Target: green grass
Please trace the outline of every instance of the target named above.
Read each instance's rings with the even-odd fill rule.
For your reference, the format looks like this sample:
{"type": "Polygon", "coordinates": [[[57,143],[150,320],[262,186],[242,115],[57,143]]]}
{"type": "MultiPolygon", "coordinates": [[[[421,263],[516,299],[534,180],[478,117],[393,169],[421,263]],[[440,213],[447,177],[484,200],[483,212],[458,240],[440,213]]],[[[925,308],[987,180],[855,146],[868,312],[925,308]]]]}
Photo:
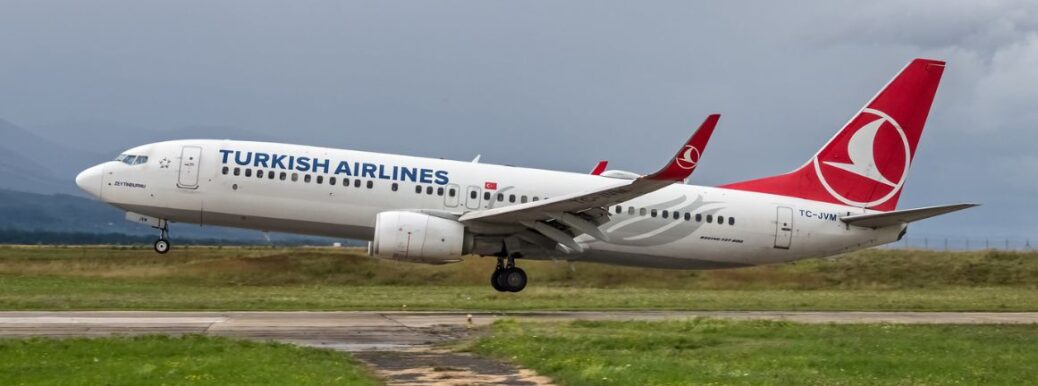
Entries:
{"type": "Polygon", "coordinates": [[[610,266],[596,264],[520,261],[532,283],[520,294],[494,292],[487,283],[494,259],[473,257],[459,264],[432,266],[371,259],[354,250],[309,248],[183,248],[161,256],[147,249],[107,247],[0,247],[0,310],[145,309],[192,310],[400,310],[486,309],[491,310],[601,309],[770,310],[911,310],[1038,311],[1038,253],[969,252],[955,253],[912,251],[868,250],[829,260],[816,260],[732,270],[710,271],[679,271],[610,266]]]}
{"type": "Polygon", "coordinates": [[[42,338],[22,339],[0,339],[0,385],[283,385],[376,385],[380,383],[345,354],[328,350],[302,348],[285,344],[248,342],[223,338],[190,335],[181,337],[155,336],[105,338],[46,339],[42,338]]]}
{"type": "Polygon", "coordinates": [[[1031,384],[1035,382],[1035,365],[1038,361],[1038,325],[812,325],[776,322],[733,322],[699,319],[687,321],[655,322],[574,322],[563,324],[499,322],[492,326],[492,334],[467,345],[469,350],[519,363],[553,379],[563,385],[675,385],[698,384],[778,384],[801,385],[880,384],[885,385],[946,384],[1007,385],[1031,384]]]}

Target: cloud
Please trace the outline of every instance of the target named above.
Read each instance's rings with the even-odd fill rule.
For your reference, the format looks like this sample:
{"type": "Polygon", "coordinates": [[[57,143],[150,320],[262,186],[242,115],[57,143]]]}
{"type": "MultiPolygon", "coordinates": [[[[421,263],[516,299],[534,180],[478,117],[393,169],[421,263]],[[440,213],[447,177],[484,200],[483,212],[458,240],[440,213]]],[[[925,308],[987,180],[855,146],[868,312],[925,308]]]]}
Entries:
{"type": "Polygon", "coordinates": [[[859,3],[853,8],[842,7],[820,17],[822,31],[811,32],[821,46],[857,46],[861,48],[890,47],[903,47],[922,56],[944,59],[950,64],[941,89],[956,91],[951,95],[943,91],[941,98],[949,98],[944,104],[945,122],[954,122],[957,130],[979,133],[1011,132],[1026,128],[1038,120],[1038,114],[1033,107],[1038,95],[1038,37],[1038,1],[999,1],[942,0],[909,2],[887,1],[859,3]]]}

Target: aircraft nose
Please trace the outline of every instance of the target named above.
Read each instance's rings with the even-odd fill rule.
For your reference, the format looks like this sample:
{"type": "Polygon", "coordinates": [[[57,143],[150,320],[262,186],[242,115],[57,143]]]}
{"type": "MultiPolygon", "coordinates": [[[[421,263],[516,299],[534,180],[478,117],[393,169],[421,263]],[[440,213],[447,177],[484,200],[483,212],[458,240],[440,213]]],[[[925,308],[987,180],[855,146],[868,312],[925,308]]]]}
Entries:
{"type": "Polygon", "coordinates": [[[101,198],[103,178],[103,171],[104,167],[103,164],[91,167],[81,172],[77,175],[75,180],[78,187],[93,196],[99,199],[101,198]]]}

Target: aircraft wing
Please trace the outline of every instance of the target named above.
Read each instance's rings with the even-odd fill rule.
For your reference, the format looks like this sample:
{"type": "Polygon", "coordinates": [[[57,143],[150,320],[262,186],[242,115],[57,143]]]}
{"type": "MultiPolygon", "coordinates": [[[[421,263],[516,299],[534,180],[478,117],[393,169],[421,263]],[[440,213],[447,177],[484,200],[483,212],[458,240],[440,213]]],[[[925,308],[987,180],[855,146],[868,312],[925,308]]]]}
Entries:
{"type": "Polygon", "coordinates": [[[904,224],[976,206],[979,204],[966,203],[958,204],[928,207],[912,209],[900,210],[889,212],[873,214],[845,216],[840,218],[841,221],[850,225],[872,228],[878,228],[893,225],[904,224]]]}
{"type": "Polygon", "coordinates": [[[714,113],[707,118],[663,168],[651,174],[632,180],[623,180],[614,185],[517,205],[468,212],[460,217],[458,221],[467,222],[475,221],[498,224],[521,224],[573,249],[572,235],[567,235],[557,226],[548,225],[545,221],[549,221],[570,229],[576,234],[586,233],[594,237],[605,240],[609,239],[597,228],[597,224],[579,214],[585,211],[607,207],[657,190],[688,178],[695,169],[720,116],[714,113]]]}

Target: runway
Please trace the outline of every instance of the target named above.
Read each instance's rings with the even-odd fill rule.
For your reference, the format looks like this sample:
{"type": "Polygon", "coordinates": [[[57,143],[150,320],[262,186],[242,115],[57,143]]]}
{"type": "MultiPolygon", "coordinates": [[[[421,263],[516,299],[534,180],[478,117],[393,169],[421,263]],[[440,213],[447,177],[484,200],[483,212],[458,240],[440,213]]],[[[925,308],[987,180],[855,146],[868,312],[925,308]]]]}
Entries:
{"type": "Polygon", "coordinates": [[[531,372],[489,359],[438,348],[438,344],[466,338],[477,332],[478,328],[504,318],[535,321],[612,320],[648,321],[677,320],[702,317],[731,320],[773,320],[805,323],[975,324],[1038,324],[1038,312],[1006,313],[982,312],[857,312],[823,311],[788,312],[780,311],[636,311],[516,312],[500,313],[478,312],[174,312],[148,311],[30,311],[26,312],[0,312],[0,337],[49,336],[56,337],[158,334],[201,334],[283,342],[352,352],[355,357],[367,363],[390,384],[420,384],[441,385],[444,378],[459,384],[548,385],[550,381],[531,372]]]}

